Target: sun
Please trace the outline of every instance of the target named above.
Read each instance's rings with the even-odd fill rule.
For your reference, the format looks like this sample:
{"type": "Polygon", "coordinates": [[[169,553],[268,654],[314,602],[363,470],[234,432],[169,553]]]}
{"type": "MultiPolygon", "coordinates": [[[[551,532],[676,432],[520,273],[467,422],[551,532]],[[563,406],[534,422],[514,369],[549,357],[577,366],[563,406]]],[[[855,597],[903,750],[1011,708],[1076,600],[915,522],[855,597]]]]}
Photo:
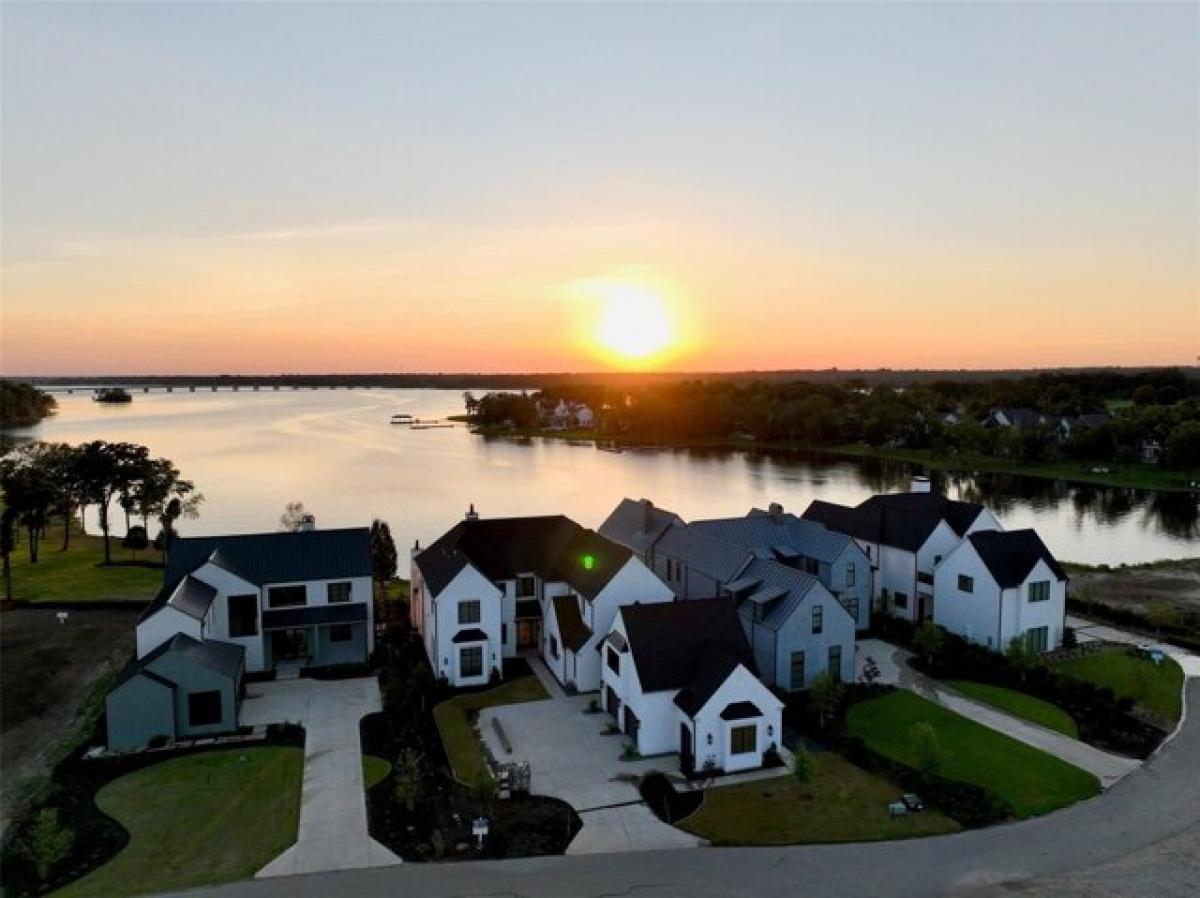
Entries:
{"type": "Polygon", "coordinates": [[[596,328],[595,339],[603,350],[626,361],[641,362],[649,360],[669,349],[676,340],[674,323],[661,296],[646,287],[633,284],[616,283],[603,285],[598,291],[602,307],[596,328]]]}

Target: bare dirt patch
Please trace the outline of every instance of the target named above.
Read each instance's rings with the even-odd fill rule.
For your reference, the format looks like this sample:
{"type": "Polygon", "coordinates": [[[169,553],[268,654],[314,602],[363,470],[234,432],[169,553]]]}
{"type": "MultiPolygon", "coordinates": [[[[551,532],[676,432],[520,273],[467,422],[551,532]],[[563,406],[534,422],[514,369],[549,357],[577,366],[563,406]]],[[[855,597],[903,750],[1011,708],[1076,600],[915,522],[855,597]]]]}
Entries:
{"type": "Polygon", "coordinates": [[[1200,615],[1200,558],[1104,569],[1071,569],[1071,594],[1082,601],[1098,602],[1111,607],[1144,613],[1158,604],[1169,603],[1179,612],[1189,615],[1200,615]]]}
{"type": "Polygon", "coordinates": [[[116,671],[132,653],[134,625],[140,609],[72,609],[66,624],[59,624],[54,610],[22,608],[0,613],[0,749],[0,766],[3,770],[1,832],[19,810],[20,799],[32,782],[48,771],[69,746],[84,707],[100,680],[116,671]]]}

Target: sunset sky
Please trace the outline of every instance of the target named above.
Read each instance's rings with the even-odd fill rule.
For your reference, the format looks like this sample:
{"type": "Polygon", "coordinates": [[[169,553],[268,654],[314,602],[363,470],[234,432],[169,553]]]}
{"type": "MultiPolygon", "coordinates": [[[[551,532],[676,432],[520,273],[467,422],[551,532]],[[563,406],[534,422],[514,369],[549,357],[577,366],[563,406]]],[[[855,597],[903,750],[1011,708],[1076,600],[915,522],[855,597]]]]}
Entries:
{"type": "Polygon", "coordinates": [[[199,372],[578,371],[631,367],[702,370],[838,367],[1009,367],[1108,364],[1193,364],[1200,349],[1200,8],[1196,4],[696,5],[3,4],[1,371],[6,374],[199,372]]]}

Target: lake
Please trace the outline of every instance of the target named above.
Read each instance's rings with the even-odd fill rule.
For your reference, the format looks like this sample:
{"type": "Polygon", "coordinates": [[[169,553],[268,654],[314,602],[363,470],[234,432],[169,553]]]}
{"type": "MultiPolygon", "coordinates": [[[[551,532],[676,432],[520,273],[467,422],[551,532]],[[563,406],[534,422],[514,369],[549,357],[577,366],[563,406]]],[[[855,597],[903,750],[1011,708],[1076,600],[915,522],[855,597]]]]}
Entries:
{"type": "MultiPolygon", "coordinates": [[[[88,393],[58,394],[59,414],[23,433],[35,438],[76,443],[93,439],[136,441],[173,460],[206,497],[199,520],[180,522],[184,535],[275,530],[286,502],[301,500],[322,527],[366,525],[376,516],[389,522],[401,553],[417,539],[425,546],[461,518],[471,502],[484,517],[564,513],[587,527],[597,527],[623,496],[645,497],[690,519],[738,515],[776,500],[798,514],[815,498],[853,505],[875,492],[906,490],[915,469],[903,463],[785,452],[665,449],[612,452],[552,439],[520,440],[474,436],[461,424],[452,429],[413,430],[388,423],[394,412],[438,418],[462,412],[461,392],[444,390],[320,390],[135,393],[132,404],[108,405],[92,402],[88,393]]],[[[1059,559],[1090,563],[1129,563],[1196,555],[1200,537],[1196,495],[1084,486],[1010,475],[934,476],[934,486],[951,497],[982,501],[994,510],[1008,529],[1035,527],[1059,559]]]]}

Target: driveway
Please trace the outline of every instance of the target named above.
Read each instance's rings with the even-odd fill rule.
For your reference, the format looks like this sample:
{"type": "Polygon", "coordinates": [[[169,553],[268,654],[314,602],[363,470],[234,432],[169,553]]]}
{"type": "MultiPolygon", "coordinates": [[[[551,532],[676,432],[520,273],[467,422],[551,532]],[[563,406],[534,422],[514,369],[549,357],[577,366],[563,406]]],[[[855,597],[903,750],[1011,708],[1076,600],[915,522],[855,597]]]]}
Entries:
{"type": "Polygon", "coordinates": [[[265,877],[362,868],[398,864],[401,859],[372,839],[368,834],[358,721],[381,708],[377,680],[369,677],[332,681],[305,679],[248,684],[240,718],[245,726],[285,722],[300,723],[306,730],[303,790],[297,842],[256,874],[265,877]]]}
{"type": "Polygon", "coordinates": [[[630,762],[620,760],[626,739],[621,735],[602,735],[612,718],[605,713],[584,713],[593,696],[576,696],[488,708],[480,714],[480,730],[497,760],[527,761],[531,766],[532,793],[563,799],[578,811],[584,826],[567,849],[567,854],[580,854],[699,846],[703,841],[662,822],[642,802],[636,780],[650,771],[677,772],[679,757],[672,755],[630,762]],[[498,719],[513,748],[511,755],[503,750],[491,720],[498,719]]]}

